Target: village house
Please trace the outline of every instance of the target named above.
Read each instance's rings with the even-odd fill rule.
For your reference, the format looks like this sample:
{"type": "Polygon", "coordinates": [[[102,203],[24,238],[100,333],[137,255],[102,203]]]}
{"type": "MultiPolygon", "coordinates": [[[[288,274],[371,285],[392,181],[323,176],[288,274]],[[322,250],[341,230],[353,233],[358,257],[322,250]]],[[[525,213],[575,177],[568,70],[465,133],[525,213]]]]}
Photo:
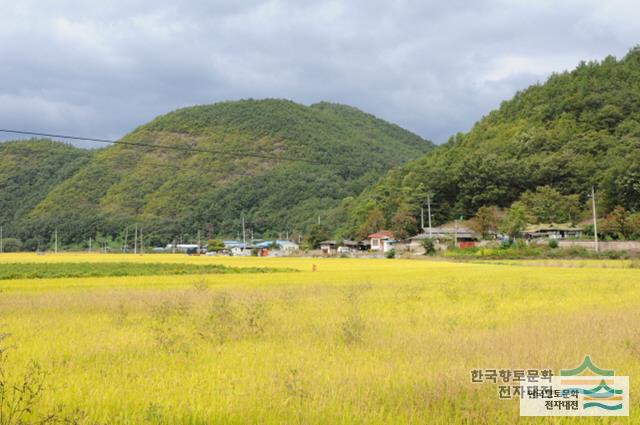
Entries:
{"type": "Polygon", "coordinates": [[[524,234],[525,238],[530,239],[538,239],[542,238],[553,239],[577,239],[581,237],[583,232],[583,228],[571,225],[571,223],[563,223],[561,224],[552,223],[548,224],[542,224],[530,225],[525,229],[524,234]]]}
{"type": "Polygon", "coordinates": [[[370,245],[370,249],[373,251],[377,251],[388,252],[393,249],[396,242],[394,233],[390,231],[383,230],[369,235],[368,238],[370,245]]]}
{"type": "Polygon", "coordinates": [[[344,254],[358,251],[359,250],[361,245],[357,242],[352,240],[344,239],[340,244],[340,246],[338,246],[337,251],[340,254],[344,254]]]}
{"type": "Polygon", "coordinates": [[[331,255],[335,253],[336,252],[337,244],[335,240],[327,240],[320,242],[320,249],[323,253],[327,255],[331,255]]]}
{"type": "Polygon", "coordinates": [[[480,235],[473,230],[463,225],[452,223],[438,227],[434,227],[430,229],[425,229],[423,233],[417,235],[410,238],[409,248],[413,251],[417,251],[422,249],[424,239],[432,238],[437,249],[445,249],[452,244],[459,248],[467,248],[475,246],[477,241],[480,240],[480,235]]]}
{"type": "Polygon", "coordinates": [[[282,251],[289,252],[299,251],[300,250],[300,246],[296,243],[288,240],[277,240],[276,243],[282,251]]]}

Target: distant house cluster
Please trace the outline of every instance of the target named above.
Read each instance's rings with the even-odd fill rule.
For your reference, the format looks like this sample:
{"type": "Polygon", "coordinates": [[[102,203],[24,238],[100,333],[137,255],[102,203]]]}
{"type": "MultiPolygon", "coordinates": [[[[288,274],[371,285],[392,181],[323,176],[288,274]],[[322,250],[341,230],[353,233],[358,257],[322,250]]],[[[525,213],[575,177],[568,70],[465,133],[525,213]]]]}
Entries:
{"type": "MultiPolygon", "coordinates": [[[[461,249],[470,248],[487,243],[480,234],[464,222],[454,221],[443,225],[429,228],[424,228],[422,232],[406,239],[400,239],[390,230],[380,230],[371,234],[361,240],[325,240],[319,243],[319,250],[322,255],[360,255],[365,253],[376,254],[386,254],[392,251],[417,253],[424,252],[425,240],[430,239],[433,243],[434,250],[443,250],[453,247],[461,249]]],[[[214,252],[209,252],[197,244],[169,244],[163,248],[156,248],[156,252],[176,252],[194,254],[246,256],[254,255],[259,256],[278,256],[291,255],[302,250],[298,243],[285,239],[271,240],[253,239],[249,241],[229,240],[222,241],[222,247],[214,252]]],[[[554,239],[558,240],[569,239],[579,239],[583,234],[583,227],[565,223],[561,224],[552,223],[530,225],[523,231],[523,236],[528,240],[554,239]]],[[[506,237],[495,232],[489,239],[498,241],[506,237]]]]}
{"type": "Polygon", "coordinates": [[[384,230],[371,234],[365,239],[358,241],[348,240],[346,239],[341,241],[331,240],[322,241],[320,244],[320,249],[323,253],[328,255],[337,254],[344,254],[362,251],[369,251],[388,252],[394,249],[396,240],[393,232],[384,230]]]}
{"type": "Polygon", "coordinates": [[[254,254],[260,256],[270,256],[288,254],[301,250],[299,244],[289,240],[269,240],[255,239],[249,242],[244,242],[236,240],[223,240],[224,248],[220,253],[238,256],[249,256],[254,254]]]}
{"type": "Polygon", "coordinates": [[[259,239],[246,242],[235,240],[224,240],[222,249],[215,251],[208,251],[207,248],[197,244],[169,244],[164,247],[160,247],[154,248],[153,252],[184,253],[194,255],[198,254],[215,255],[250,256],[250,255],[269,256],[288,255],[300,250],[299,244],[289,240],[273,240],[273,241],[259,239]]]}
{"type": "Polygon", "coordinates": [[[357,241],[349,240],[344,240],[340,241],[332,240],[327,240],[320,242],[320,249],[322,253],[327,255],[352,253],[360,251],[368,251],[370,246],[367,240],[357,241]]]}

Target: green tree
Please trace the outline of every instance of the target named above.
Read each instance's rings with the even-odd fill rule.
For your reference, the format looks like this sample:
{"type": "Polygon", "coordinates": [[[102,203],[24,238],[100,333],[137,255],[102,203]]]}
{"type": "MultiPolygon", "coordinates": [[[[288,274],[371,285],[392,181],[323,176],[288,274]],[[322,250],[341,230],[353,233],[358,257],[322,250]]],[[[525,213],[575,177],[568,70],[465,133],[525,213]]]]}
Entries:
{"type": "Polygon", "coordinates": [[[309,232],[306,236],[305,241],[305,246],[309,249],[317,249],[322,241],[326,240],[331,236],[328,230],[324,225],[317,224],[312,226],[309,232]]]}
{"type": "Polygon", "coordinates": [[[21,241],[15,238],[5,238],[3,241],[3,252],[18,252],[22,250],[23,245],[21,241]]]}
{"type": "Polygon", "coordinates": [[[520,199],[526,210],[528,220],[533,223],[552,223],[577,222],[582,210],[580,206],[580,199],[579,195],[574,195],[564,196],[557,190],[549,186],[540,186],[534,191],[528,191],[522,194],[520,199]]]}
{"type": "Polygon", "coordinates": [[[359,228],[357,232],[357,236],[362,239],[365,238],[370,234],[374,233],[385,228],[386,226],[386,222],[384,217],[380,209],[375,206],[369,213],[364,221],[359,228]]]}
{"type": "Polygon", "coordinates": [[[618,206],[603,219],[598,222],[598,229],[600,234],[616,239],[631,239],[637,234],[637,215],[632,215],[623,206],[618,206]]]}
{"type": "Polygon", "coordinates": [[[471,225],[477,232],[481,234],[484,239],[486,239],[497,232],[500,221],[500,211],[498,207],[494,206],[484,206],[479,208],[475,216],[471,221],[471,225]]]}
{"type": "Polygon", "coordinates": [[[392,229],[397,238],[401,239],[405,239],[412,235],[416,233],[417,229],[417,220],[412,214],[408,207],[404,206],[399,209],[394,215],[392,219],[392,229]]]}
{"type": "Polygon", "coordinates": [[[513,203],[511,207],[507,211],[500,225],[500,231],[514,239],[520,237],[525,228],[526,228],[527,222],[526,208],[523,203],[518,201],[513,203]]]}
{"type": "Polygon", "coordinates": [[[215,252],[220,251],[224,249],[224,244],[222,240],[216,239],[209,239],[207,245],[207,250],[210,251],[215,252]]]}

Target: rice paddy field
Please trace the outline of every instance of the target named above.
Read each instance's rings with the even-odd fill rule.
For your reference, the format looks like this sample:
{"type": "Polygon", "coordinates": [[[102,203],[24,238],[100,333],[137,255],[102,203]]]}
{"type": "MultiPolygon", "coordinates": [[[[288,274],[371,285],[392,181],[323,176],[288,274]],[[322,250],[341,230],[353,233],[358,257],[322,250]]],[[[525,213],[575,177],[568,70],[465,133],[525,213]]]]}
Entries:
{"type": "Polygon", "coordinates": [[[389,424],[640,423],[640,281],[640,270],[623,261],[461,263],[425,260],[196,257],[174,255],[60,254],[1,254],[0,263],[0,331],[3,335],[1,423],[113,424],[389,424]],[[495,384],[471,384],[471,369],[558,369],[576,367],[588,353],[597,365],[631,377],[631,415],[627,418],[520,418],[518,400],[500,400],[495,384]],[[20,416],[7,416],[13,403],[19,403],[11,386],[24,384],[26,375],[33,402],[20,416]]]}

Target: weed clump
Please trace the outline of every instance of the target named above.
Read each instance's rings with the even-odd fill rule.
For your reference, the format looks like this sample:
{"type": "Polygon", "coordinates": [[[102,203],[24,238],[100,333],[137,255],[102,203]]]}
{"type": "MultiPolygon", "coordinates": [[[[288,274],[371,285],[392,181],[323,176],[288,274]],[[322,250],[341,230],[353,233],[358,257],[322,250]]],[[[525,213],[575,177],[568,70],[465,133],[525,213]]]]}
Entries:
{"type": "Polygon", "coordinates": [[[352,346],[360,344],[364,341],[364,335],[366,328],[366,322],[362,313],[360,303],[362,294],[371,288],[370,284],[369,285],[355,286],[351,287],[345,292],[344,296],[347,306],[346,316],[340,325],[341,337],[344,343],[349,346],[352,346]]]}

